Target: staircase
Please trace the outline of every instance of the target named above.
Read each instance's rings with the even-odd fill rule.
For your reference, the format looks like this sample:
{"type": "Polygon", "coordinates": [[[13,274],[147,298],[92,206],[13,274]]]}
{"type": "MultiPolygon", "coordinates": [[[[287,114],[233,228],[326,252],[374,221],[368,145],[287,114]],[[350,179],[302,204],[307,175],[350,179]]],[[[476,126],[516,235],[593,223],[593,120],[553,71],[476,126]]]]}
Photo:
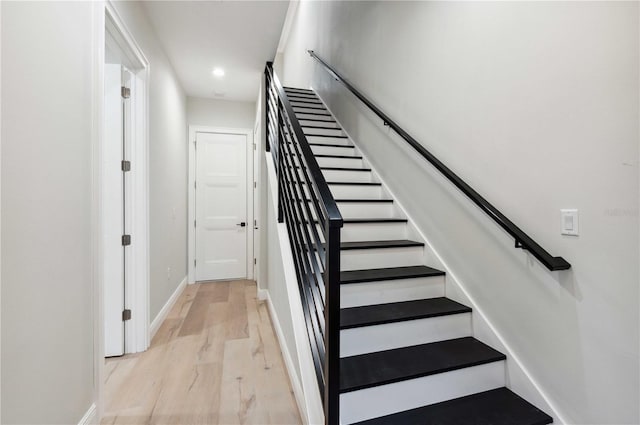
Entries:
{"type": "Polygon", "coordinates": [[[299,88],[285,88],[285,92],[344,219],[340,248],[340,423],[345,424],[394,425],[535,425],[552,423],[551,417],[506,388],[506,356],[472,336],[472,309],[445,296],[445,272],[425,265],[425,247],[422,241],[409,239],[409,223],[359,151],[313,91],[299,88]]]}

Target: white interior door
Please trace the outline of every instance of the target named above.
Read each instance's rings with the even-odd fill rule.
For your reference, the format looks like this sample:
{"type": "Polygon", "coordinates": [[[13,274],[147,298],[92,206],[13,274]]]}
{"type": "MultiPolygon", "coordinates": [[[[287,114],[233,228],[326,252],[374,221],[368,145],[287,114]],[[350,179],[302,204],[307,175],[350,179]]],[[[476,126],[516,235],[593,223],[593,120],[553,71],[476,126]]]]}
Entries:
{"type": "Polygon", "coordinates": [[[206,133],[198,132],[196,138],[196,281],[247,278],[247,236],[251,223],[247,223],[247,136],[242,134],[206,133]]]}
{"type": "Polygon", "coordinates": [[[123,135],[124,131],[123,102],[121,94],[122,78],[122,69],[120,64],[105,64],[105,80],[104,139],[102,156],[103,160],[102,166],[103,174],[102,210],[104,227],[103,248],[104,261],[103,265],[104,291],[104,322],[105,356],[116,356],[124,354],[124,334],[123,311],[125,303],[124,293],[124,251],[122,243],[122,236],[124,232],[124,199],[123,195],[124,177],[121,166],[124,142],[123,135]]]}

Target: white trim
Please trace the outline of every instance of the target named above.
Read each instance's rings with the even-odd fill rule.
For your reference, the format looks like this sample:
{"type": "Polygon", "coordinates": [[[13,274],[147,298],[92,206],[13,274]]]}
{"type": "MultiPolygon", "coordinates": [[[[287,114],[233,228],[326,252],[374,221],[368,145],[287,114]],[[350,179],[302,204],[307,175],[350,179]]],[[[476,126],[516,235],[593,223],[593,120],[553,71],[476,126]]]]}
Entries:
{"type": "MultiPolygon", "coordinates": [[[[507,357],[505,373],[508,372],[509,361],[513,361],[519,372],[526,377],[530,386],[548,406],[536,406],[544,411],[548,409],[547,413],[554,417],[554,423],[567,424],[569,423],[559,411],[558,407],[528,370],[520,358],[506,341],[504,337],[493,324],[483,310],[469,292],[466,285],[459,279],[423,232],[416,224],[416,222],[403,206],[399,199],[391,190],[379,173],[376,173],[377,178],[383,185],[384,190],[393,198],[397,208],[405,215],[410,225],[408,231],[413,231],[423,240],[435,259],[446,273],[445,291],[447,296],[452,296],[447,289],[450,285],[459,290],[465,300],[456,300],[469,304],[473,311],[472,318],[477,314],[477,318],[472,319],[474,337],[480,340],[485,339],[478,335],[479,328],[485,326],[496,340],[503,347],[494,347],[504,352],[507,357]]],[[[363,151],[359,148],[332,111],[316,90],[316,93],[326,108],[333,116],[337,124],[354,144],[365,161],[372,165],[363,151]]],[[[507,387],[512,389],[513,380],[508,380],[507,387]]],[[[425,248],[425,259],[428,251],[425,248]]]]}
{"type": "MultiPolygon", "coordinates": [[[[2,3],[0,0],[0,47],[1,45],[1,24],[2,20],[1,17],[2,3]]],[[[0,56],[0,100],[1,98],[1,71],[2,67],[1,54],[0,56]]],[[[2,125],[1,126],[2,119],[1,101],[0,104],[0,136],[2,133],[1,131],[2,125]]],[[[1,412],[1,384],[0,387],[0,422],[2,417],[1,412]]],[[[0,319],[0,354],[1,352],[1,328],[2,328],[0,319]]],[[[0,360],[0,376],[2,376],[2,365],[1,367],[2,362],[0,360]]],[[[1,289],[2,285],[0,280],[0,306],[1,304],[1,289]]],[[[1,250],[0,252],[0,277],[1,275],[1,250]]],[[[0,149],[0,164],[1,162],[1,147],[0,149]]],[[[1,227],[0,229],[0,241],[1,239],[1,227]]],[[[0,137],[0,148],[1,146],[1,135],[0,137]]],[[[1,192],[0,194],[0,205],[1,203],[1,192]]],[[[1,221],[1,212],[0,214],[0,223],[1,221]]],[[[0,173],[1,175],[1,168],[0,173]]]]}
{"type": "Polygon", "coordinates": [[[88,410],[80,420],[77,425],[92,425],[97,424],[96,417],[97,412],[97,408],[95,403],[92,403],[88,410]]]}
{"type": "Polygon", "coordinates": [[[277,53],[283,53],[287,43],[292,25],[295,18],[296,13],[298,6],[299,0],[291,0],[289,4],[283,27],[277,49],[277,53]]]}
{"type": "Polygon", "coordinates": [[[269,297],[269,293],[267,289],[262,289],[258,288],[257,291],[257,296],[258,300],[265,301],[269,297]]]}
{"type": "Polygon", "coordinates": [[[94,318],[93,316],[94,338],[93,344],[94,358],[94,389],[93,400],[96,407],[98,421],[102,416],[104,406],[103,401],[104,331],[103,290],[102,219],[102,177],[102,160],[101,151],[103,136],[104,75],[105,39],[105,3],[98,1],[93,4],[92,17],[93,21],[92,32],[92,127],[92,203],[91,216],[92,238],[92,287],[94,318]]]}
{"type": "Polygon", "coordinates": [[[152,340],[162,324],[182,293],[185,288],[187,284],[187,276],[185,276],[178,286],[174,292],[170,297],[157,315],[153,320],[150,325],[150,340],[152,340]]]}
{"type": "Polygon", "coordinates": [[[149,301],[150,297],[149,276],[149,261],[148,166],[148,125],[150,70],[149,62],[110,0],[105,5],[105,29],[113,39],[117,40],[119,47],[131,56],[131,60],[136,62],[137,69],[129,69],[135,76],[132,80],[131,93],[132,107],[130,114],[132,132],[128,150],[132,168],[126,181],[127,205],[127,220],[130,225],[129,230],[133,241],[127,254],[126,281],[131,284],[126,284],[126,307],[132,310],[132,318],[125,323],[125,353],[134,353],[146,350],[149,345],[149,301]]]}
{"type": "Polygon", "coordinates": [[[229,128],[194,125],[189,125],[188,136],[189,161],[188,170],[188,283],[192,284],[196,282],[194,262],[196,255],[196,233],[193,224],[196,218],[195,197],[195,171],[196,158],[195,141],[198,133],[219,133],[245,135],[247,139],[246,156],[247,165],[246,170],[247,176],[246,201],[247,239],[246,243],[247,249],[246,278],[250,280],[254,280],[254,269],[253,265],[254,255],[254,213],[253,202],[254,204],[253,187],[254,175],[253,168],[253,129],[241,128],[229,128]]]}
{"type": "MultiPolygon", "coordinates": [[[[303,390],[300,379],[296,371],[291,355],[287,346],[283,331],[278,317],[270,296],[268,290],[262,290],[265,297],[273,327],[275,331],[283,358],[289,377],[293,392],[299,412],[301,418],[306,422],[307,416],[305,412],[305,399],[303,390]]],[[[258,297],[260,300],[260,293],[258,297]]]]}

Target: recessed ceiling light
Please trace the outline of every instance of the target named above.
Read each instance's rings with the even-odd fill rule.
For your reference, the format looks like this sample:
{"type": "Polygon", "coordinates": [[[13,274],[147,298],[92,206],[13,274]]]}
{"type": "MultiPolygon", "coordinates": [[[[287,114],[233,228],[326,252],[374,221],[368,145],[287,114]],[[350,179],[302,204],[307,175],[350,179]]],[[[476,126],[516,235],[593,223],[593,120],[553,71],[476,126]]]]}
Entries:
{"type": "Polygon", "coordinates": [[[217,77],[222,77],[226,74],[225,73],[224,69],[218,67],[213,69],[213,75],[217,77]]]}

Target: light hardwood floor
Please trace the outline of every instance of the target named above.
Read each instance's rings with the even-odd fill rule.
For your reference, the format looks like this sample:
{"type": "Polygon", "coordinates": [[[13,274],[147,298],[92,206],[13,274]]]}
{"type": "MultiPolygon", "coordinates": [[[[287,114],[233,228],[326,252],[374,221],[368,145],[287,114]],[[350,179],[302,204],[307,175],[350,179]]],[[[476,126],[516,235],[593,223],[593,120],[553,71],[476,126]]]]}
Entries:
{"type": "Polygon", "coordinates": [[[232,281],[188,285],[152,341],[151,346],[146,352],[107,360],[105,368],[105,409],[102,424],[178,424],[183,425],[234,424],[297,424],[301,423],[281,354],[265,303],[257,300],[255,283],[251,281],[232,281]]]}

